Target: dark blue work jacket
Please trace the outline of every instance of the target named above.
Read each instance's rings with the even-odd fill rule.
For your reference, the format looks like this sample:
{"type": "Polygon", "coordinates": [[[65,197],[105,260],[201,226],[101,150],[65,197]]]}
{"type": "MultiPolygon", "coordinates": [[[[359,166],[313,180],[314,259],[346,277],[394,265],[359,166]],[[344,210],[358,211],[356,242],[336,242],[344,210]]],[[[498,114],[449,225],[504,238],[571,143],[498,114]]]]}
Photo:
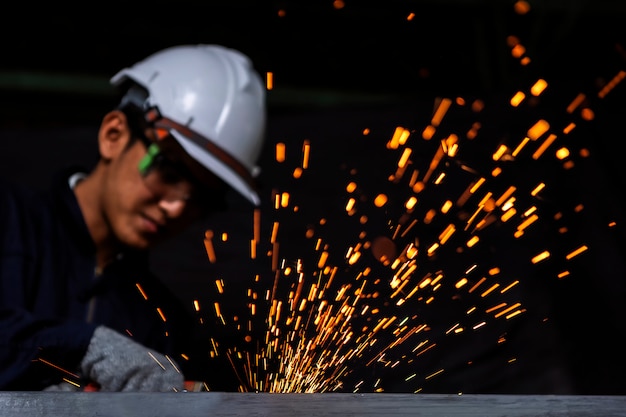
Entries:
{"type": "Polygon", "coordinates": [[[39,390],[66,379],[77,380],[76,372],[96,326],[101,324],[130,335],[139,343],[173,357],[180,364],[182,360],[180,355],[186,353],[191,321],[179,300],[150,272],[147,254],[122,254],[99,274],[95,272],[95,249],[74,194],[68,183],[69,171],[55,179],[50,192],[34,191],[4,183],[0,184],[0,390],[39,390]]]}

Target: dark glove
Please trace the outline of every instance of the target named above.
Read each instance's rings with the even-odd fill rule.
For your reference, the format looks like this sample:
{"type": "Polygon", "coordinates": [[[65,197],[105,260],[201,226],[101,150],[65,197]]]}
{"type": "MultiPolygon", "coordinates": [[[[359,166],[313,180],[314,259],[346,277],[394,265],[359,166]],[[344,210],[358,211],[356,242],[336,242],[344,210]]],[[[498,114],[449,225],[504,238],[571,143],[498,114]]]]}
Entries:
{"type": "Polygon", "coordinates": [[[163,392],[180,391],[184,390],[184,377],[173,360],[159,353],[150,350],[126,336],[104,326],[98,326],[91,339],[86,353],[80,365],[83,376],[98,384],[100,391],[158,391],[163,392]]]}

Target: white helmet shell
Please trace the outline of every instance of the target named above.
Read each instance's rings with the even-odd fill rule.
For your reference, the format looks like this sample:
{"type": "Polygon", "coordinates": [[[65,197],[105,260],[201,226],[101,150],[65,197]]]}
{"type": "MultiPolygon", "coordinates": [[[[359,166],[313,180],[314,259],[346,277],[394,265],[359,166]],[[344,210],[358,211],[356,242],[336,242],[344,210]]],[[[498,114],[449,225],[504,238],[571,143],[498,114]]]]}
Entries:
{"type": "Polygon", "coordinates": [[[181,129],[171,129],[170,132],[188,154],[257,206],[261,203],[258,194],[250,180],[258,175],[259,169],[256,164],[262,148],[265,132],[266,114],[265,89],[259,74],[254,70],[250,59],[239,51],[218,45],[183,45],[164,49],[121,71],[111,78],[111,83],[116,87],[130,80],[148,90],[147,107],[157,107],[161,115],[197,133],[207,141],[206,147],[184,135],[181,129]]]}

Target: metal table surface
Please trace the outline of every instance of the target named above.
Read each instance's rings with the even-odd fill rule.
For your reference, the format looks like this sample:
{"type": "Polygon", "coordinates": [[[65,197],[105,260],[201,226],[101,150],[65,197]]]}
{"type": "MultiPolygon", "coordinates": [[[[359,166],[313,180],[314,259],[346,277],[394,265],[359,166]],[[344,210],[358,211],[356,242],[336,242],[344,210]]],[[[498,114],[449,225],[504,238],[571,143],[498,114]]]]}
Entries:
{"type": "Polygon", "coordinates": [[[482,417],[503,416],[511,417],[542,416],[610,417],[615,416],[626,416],[626,397],[615,396],[505,395],[400,394],[391,393],[369,394],[320,393],[316,394],[290,394],[205,392],[159,393],[47,392],[0,392],[0,416],[62,416],[66,417],[79,416],[149,416],[153,417],[176,416],[343,416],[413,416],[478,416],[482,417]]]}

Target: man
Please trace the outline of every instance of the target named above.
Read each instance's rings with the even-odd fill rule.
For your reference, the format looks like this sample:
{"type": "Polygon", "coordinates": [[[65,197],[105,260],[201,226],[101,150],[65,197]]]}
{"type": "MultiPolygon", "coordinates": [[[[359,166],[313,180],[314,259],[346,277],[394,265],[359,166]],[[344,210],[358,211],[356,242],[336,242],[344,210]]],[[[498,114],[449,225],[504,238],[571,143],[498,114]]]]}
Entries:
{"type": "Polygon", "coordinates": [[[122,94],[119,107],[104,115],[98,133],[99,160],[92,171],[72,169],[60,174],[49,193],[41,194],[4,183],[0,189],[0,390],[40,390],[66,386],[81,390],[88,386],[104,391],[181,391],[186,377],[191,322],[178,301],[149,270],[147,249],[183,230],[201,216],[220,208],[227,188],[238,191],[254,205],[260,204],[254,181],[265,128],[265,89],[249,58],[235,50],[216,45],[185,45],[164,49],[119,72],[110,81],[122,94]]]}

